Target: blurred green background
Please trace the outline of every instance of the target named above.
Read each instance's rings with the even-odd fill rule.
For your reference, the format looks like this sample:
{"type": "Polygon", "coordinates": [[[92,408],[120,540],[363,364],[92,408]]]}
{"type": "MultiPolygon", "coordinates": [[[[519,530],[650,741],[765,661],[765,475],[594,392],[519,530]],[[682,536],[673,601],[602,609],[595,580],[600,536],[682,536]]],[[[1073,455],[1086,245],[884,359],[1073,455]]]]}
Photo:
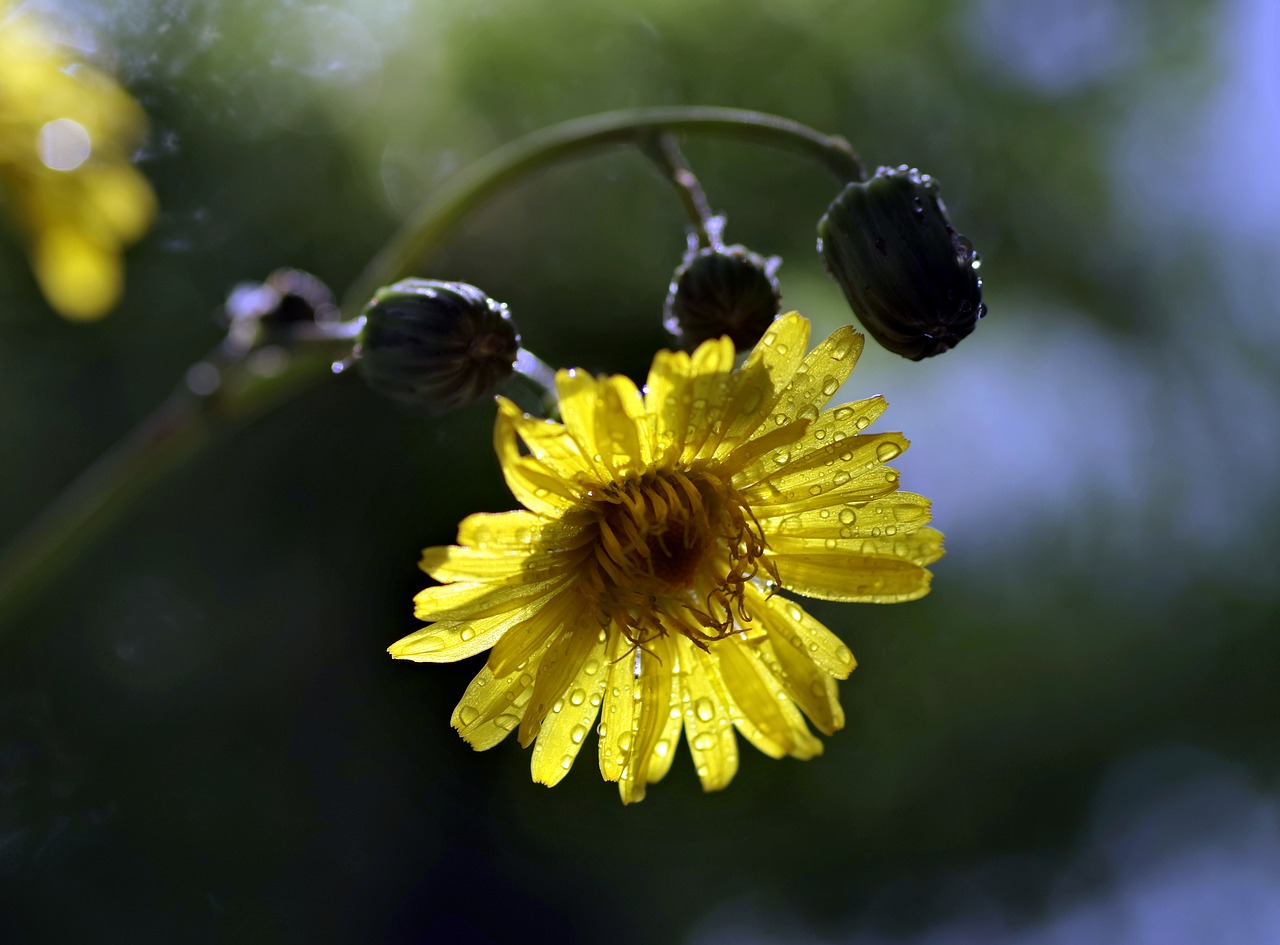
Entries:
{"type": "MultiPolygon", "coordinates": [[[[435,420],[404,414],[343,375],[228,437],[152,493],[0,634],[0,939],[17,942],[867,942],[992,943],[1280,941],[1278,496],[1280,381],[1277,11],[1264,0],[1040,0],[520,2],[72,0],[35,6],[76,25],[147,109],[152,128],[140,166],[159,193],[159,222],[129,257],[125,301],[101,324],[65,323],[43,306],[14,239],[0,244],[0,428],[5,446],[0,538],[14,535],[85,467],[143,417],[221,335],[213,317],[231,287],[286,265],[313,271],[340,292],[415,205],[467,162],[526,131],[591,112],[642,105],[717,104],[772,111],[850,138],[871,165],[911,163],[939,178],[954,222],[981,250],[989,316],[955,352],[917,365],[870,348],[840,399],[884,393],[892,405],[879,427],[903,430],[915,444],[900,464],[905,488],[929,495],[949,544],[929,598],[906,606],[816,606],[861,661],[842,693],[849,720],[818,760],[773,762],[750,750],[728,791],[703,796],[686,755],[642,805],[624,809],[589,757],[554,791],[529,783],[528,756],[513,743],[476,755],[448,727],[449,712],[478,666],[393,663],[384,647],[411,630],[419,548],[449,541],[465,513],[512,507],[489,445],[491,406],[435,420]]],[[[685,243],[681,206],[639,154],[621,151],[543,173],[484,208],[418,274],[474,282],[512,307],[526,344],[550,362],[639,375],[663,339],[660,305],[685,243]]],[[[685,148],[734,241],[782,258],[783,303],[813,317],[819,335],[850,318],[814,252],[815,224],[836,189],[819,167],[753,145],[698,139],[685,148]]]]}

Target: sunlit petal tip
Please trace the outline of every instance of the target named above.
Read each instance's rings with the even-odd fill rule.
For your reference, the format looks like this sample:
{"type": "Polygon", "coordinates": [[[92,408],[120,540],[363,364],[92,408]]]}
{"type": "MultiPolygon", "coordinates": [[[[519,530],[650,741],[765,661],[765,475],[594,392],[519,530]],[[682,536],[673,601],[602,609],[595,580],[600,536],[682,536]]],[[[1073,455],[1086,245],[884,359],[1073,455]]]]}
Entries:
{"type": "Polygon", "coordinates": [[[429,575],[442,566],[448,561],[451,550],[450,546],[433,546],[424,549],[418,565],[421,570],[429,575]]]}

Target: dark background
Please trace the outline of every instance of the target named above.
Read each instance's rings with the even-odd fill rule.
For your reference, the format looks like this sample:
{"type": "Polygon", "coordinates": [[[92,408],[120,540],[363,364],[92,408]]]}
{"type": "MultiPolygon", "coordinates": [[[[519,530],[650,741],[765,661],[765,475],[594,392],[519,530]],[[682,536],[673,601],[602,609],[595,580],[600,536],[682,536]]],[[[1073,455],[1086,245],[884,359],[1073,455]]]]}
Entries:
{"type": "MultiPolygon", "coordinates": [[[[389,660],[384,648],[410,630],[420,547],[449,541],[464,514],[512,507],[490,448],[491,406],[433,420],[405,414],[344,375],[231,435],[167,480],[0,632],[0,938],[17,942],[528,942],[1173,943],[1280,941],[1278,534],[1280,189],[1275,182],[1278,16],[1266,1],[1010,0],[464,3],[123,0],[40,6],[82,24],[151,117],[142,168],[159,194],[160,219],[128,258],[128,293],[102,323],[70,324],[43,307],[15,240],[0,245],[0,537],[11,536],[160,400],[220,335],[213,316],[231,286],[286,264],[311,270],[341,291],[411,209],[460,166],[526,131],[596,111],[640,105],[719,104],[770,110],[849,137],[871,165],[911,163],[938,177],[954,221],[981,251],[990,315],[955,352],[917,365],[870,348],[839,400],[883,392],[892,403],[879,428],[903,430],[915,443],[901,464],[904,487],[930,495],[949,551],[925,600],[901,607],[815,606],[860,658],[841,694],[850,720],[814,762],[773,762],[749,749],[730,789],[703,796],[686,755],[641,806],[623,808],[588,753],[557,789],[534,786],[515,743],[476,755],[447,726],[450,711],[480,662],[432,667],[389,660]]],[[[419,274],[473,282],[511,306],[528,346],[550,362],[639,375],[662,344],[661,300],[684,245],[683,217],[667,186],[637,154],[620,152],[538,175],[475,215],[419,274]]],[[[733,240],[781,257],[784,303],[811,316],[818,336],[850,318],[814,251],[815,224],[835,189],[818,167],[751,145],[697,139],[686,148],[733,240]]]]}

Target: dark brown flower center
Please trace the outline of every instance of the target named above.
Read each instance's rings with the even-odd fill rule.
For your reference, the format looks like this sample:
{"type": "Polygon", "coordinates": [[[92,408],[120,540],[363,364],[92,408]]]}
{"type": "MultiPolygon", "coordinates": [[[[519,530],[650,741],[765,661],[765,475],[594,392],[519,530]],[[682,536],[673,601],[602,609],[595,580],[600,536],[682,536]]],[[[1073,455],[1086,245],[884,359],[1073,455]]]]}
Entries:
{"type": "Polygon", "coordinates": [[[761,530],[744,501],[733,487],[708,470],[662,470],[608,484],[593,494],[596,540],[592,557],[586,563],[585,585],[603,623],[617,626],[636,645],[668,632],[682,632],[700,646],[743,628],[737,624],[750,620],[743,603],[746,585],[764,569],[777,580],[770,562],[764,558],[765,544],[761,530]]]}

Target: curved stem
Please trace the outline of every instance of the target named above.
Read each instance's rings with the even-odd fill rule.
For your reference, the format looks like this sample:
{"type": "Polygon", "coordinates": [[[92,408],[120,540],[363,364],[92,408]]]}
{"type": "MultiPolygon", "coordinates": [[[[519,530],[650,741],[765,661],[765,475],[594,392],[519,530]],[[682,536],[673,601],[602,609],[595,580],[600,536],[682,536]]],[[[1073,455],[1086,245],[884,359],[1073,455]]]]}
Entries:
{"type": "Polygon", "coordinates": [[[514,182],[542,168],[609,147],[642,144],[664,134],[683,133],[732,137],[789,150],[818,161],[841,181],[866,179],[859,156],[842,137],[828,136],[799,123],[764,113],[716,107],[669,107],[612,112],[558,124],[516,140],[477,160],[436,191],[400,228],[348,289],[342,307],[347,322],[317,332],[316,338],[294,337],[297,346],[273,361],[269,372],[255,369],[254,352],[223,346],[188,374],[188,382],[119,444],[80,476],[0,556],[0,621],[12,616],[21,604],[51,582],[57,571],[115,521],[154,484],[220,434],[278,406],[331,373],[332,362],[350,352],[352,323],[378,288],[404,276],[475,209],[514,182]]]}
{"type": "Polygon", "coordinates": [[[826,135],[800,123],[759,112],[719,107],[668,107],[611,112],[570,121],[532,133],[498,149],[459,172],[417,210],[357,278],[344,299],[343,313],[354,315],[380,286],[403,276],[460,221],[513,181],[550,165],[608,147],[639,144],[660,132],[692,133],[739,138],[800,153],[821,163],[841,182],[866,179],[865,170],[856,152],[843,137],[826,135]]]}

